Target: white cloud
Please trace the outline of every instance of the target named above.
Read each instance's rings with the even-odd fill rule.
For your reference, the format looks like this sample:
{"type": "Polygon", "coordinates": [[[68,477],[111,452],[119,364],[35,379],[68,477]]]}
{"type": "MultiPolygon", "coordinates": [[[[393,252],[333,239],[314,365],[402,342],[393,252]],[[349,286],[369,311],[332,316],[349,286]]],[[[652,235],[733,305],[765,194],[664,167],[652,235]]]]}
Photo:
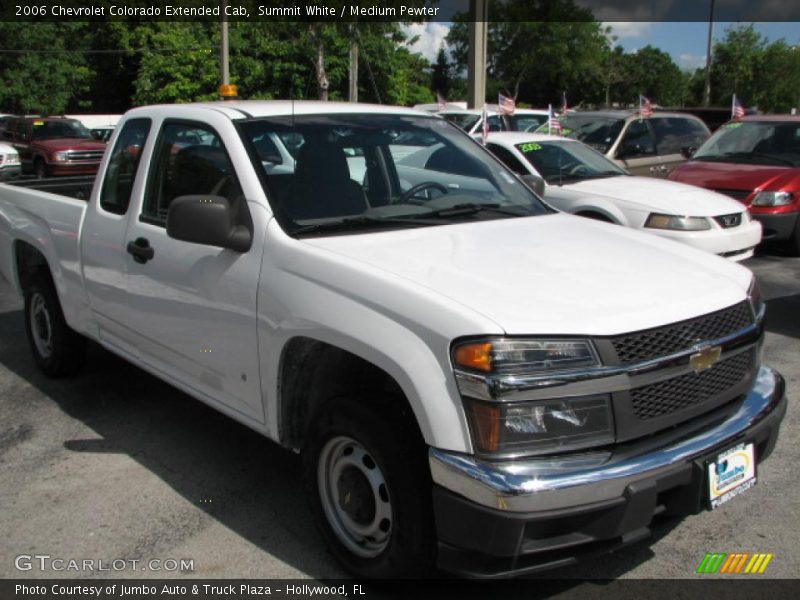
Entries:
{"type": "Polygon", "coordinates": [[[410,50],[421,53],[425,58],[432,62],[435,60],[440,47],[450,30],[450,24],[434,22],[429,22],[425,23],[413,23],[402,27],[405,34],[410,38],[419,36],[418,40],[413,44],[408,45],[410,50]]]}
{"type": "Polygon", "coordinates": [[[678,56],[677,64],[682,69],[687,69],[694,70],[701,67],[704,67],[706,62],[706,54],[700,55],[685,53],[678,56]]]}
{"type": "Polygon", "coordinates": [[[637,22],[604,22],[602,26],[609,26],[612,28],[611,35],[615,35],[618,39],[629,38],[637,38],[647,36],[650,32],[655,24],[654,22],[637,22]]]}

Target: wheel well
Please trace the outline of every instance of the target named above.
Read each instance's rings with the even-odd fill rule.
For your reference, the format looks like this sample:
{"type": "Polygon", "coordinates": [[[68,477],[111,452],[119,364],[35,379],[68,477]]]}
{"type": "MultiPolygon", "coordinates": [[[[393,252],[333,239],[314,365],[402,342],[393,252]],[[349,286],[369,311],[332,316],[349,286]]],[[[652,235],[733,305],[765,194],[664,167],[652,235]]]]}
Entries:
{"type": "Polygon", "coordinates": [[[338,347],[308,337],[297,337],[287,342],[281,358],[278,393],[280,405],[279,418],[279,433],[281,444],[297,450],[303,446],[305,434],[311,420],[320,407],[339,398],[348,397],[360,401],[379,404],[414,430],[422,441],[422,436],[412,410],[399,385],[388,373],[364,359],[338,347]]]}
{"type": "Polygon", "coordinates": [[[26,242],[20,241],[15,242],[15,254],[17,274],[20,286],[23,291],[30,286],[31,281],[39,277],[45,277],[52,281],[52,275],[49,266],[45,257],[39,250],[26,242]]]}
{"type": "Polygon", "coordinates": [[[597,211],[589,210],[585,210],[575,213],[575,214],[582,217],[594,219],[599,221],[611,223],[615,223],[615,221],[611,218],[605,214],[597,211]]]}

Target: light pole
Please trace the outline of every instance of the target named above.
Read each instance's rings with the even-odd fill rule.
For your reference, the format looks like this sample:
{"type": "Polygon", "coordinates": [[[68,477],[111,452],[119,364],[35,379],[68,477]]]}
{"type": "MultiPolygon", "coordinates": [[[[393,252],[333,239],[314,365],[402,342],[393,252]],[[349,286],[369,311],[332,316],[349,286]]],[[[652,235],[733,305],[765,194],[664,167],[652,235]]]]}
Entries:
{"type": "Polygon", "coordinates": [[[486,72],[488,13],[488,0],[470,0],[469,46],[468,59],[468,96],[467,100],[469,108],[479,108],[483,106],[486,100],[486,72]]]}
{"type": "Polygon", "coordinates": [[[229,79],[229,53],[228,22],[226,12],[227,0],[222,0],[222,11],[220,47],[220,76],[221,82],[218,91],[221,100],[228,99],[234,99],[239,95],[236,86],[231,85],[229,79]]]}
{"type": "Polygon", "coordinates": [[[709,27],[708,31],[707,50],[705,73],[705,79],[703,99],[703,106],[710,106],[711,80],[712,43],[713,31],[714,9],[715,0],[711,0],[710,5],[709,27]]]}

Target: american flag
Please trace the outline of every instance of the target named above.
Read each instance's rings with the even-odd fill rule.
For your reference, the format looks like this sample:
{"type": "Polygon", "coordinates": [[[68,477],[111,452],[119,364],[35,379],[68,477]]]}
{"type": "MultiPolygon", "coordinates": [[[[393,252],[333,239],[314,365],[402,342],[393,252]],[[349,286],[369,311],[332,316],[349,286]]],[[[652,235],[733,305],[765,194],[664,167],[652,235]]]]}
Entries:
{"type": "Polygon", "coordinates": [[[438,110],[440,111],[444,111],[446,107],[446,99],[440,94],[442,93],[437,92],[437,100],[438,110]]]}
{"type": "Polygon", "coordinates": [[[485,104],[482,110],[482,143],[484,146],[486,145],[489,132],[488,115],[485,104]]]}
{"type": "Polygon", "coordinates": [[[514,99],[503,95],[504,94],[499,94],[498,99],[498,105],[500,114],[509,115],[513,115],[515,111],[515,103],[514,99]]]}
{"type": "Polygon", "coordinates": [[[548,104],[548,134],[560,134],[562,130],[562,127],[560,122],[556,116],[552,108],[552,105],[548,104]]]}
{"type": "Polygon", "coordinates": [[[562,94],[562,101],[561,114],[562,116],[567,114],[568,110],[568,105],[567,101],[566,94],[564,91],[562,94]]]}
{"type": "Polygon", "coordinates": [[[745,109],[734,93],[732,101],[732,107],[731,120],[738,120],[745,116],[745,109]]]}
{"type": "Polygon", "coordinates": [[[652,106],[650,100],[646,97],[640,95],[639,100],[640,104],[639,111],[640,116],[646,118],[651,117],[653,113],[652,106]]]}

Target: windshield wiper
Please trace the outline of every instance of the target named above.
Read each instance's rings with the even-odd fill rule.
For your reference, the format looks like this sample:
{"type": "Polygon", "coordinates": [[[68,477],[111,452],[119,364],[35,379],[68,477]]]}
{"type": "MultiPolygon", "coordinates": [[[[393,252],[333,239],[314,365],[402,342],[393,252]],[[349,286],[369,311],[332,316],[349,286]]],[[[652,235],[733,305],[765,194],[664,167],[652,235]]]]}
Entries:
{"type": "Polygon", "coordinates": [[[373,226],[387,227],[398,226],[404,227],[409,226],[426,226],[441,225],[435,221],[412,218],[394,217],[385,217],[387,218],[368,216],[363,215],[361,216],[347,218],[337,221],[332,221],[308,225],[299,227],[291,231],[291,235],[299,235],[311,233],[344,231],[361,229],[373,226]]]}
{"type": "Polygon", "coordinates": [[[753,159],[761,161],[769,161],[794,167],[795,165],[793,161],[765,153],[736,151],[738,152],[728,152],[718,155],[713,155],[694,157],[696,160],[717,161],[725,161],[731,159],[753,159]]]}
{"type": "Polygon", "coordinates": [[[504,207],[497,203],[461,203],[453,206],[432,211],[424,214],[424,216],[430,216],[440,218],[454,217],[470,215],[482,212],[493,212],[517,217],[524,216],[531,216],[533,213],[522,213],[509,207],[504,207]]]}

